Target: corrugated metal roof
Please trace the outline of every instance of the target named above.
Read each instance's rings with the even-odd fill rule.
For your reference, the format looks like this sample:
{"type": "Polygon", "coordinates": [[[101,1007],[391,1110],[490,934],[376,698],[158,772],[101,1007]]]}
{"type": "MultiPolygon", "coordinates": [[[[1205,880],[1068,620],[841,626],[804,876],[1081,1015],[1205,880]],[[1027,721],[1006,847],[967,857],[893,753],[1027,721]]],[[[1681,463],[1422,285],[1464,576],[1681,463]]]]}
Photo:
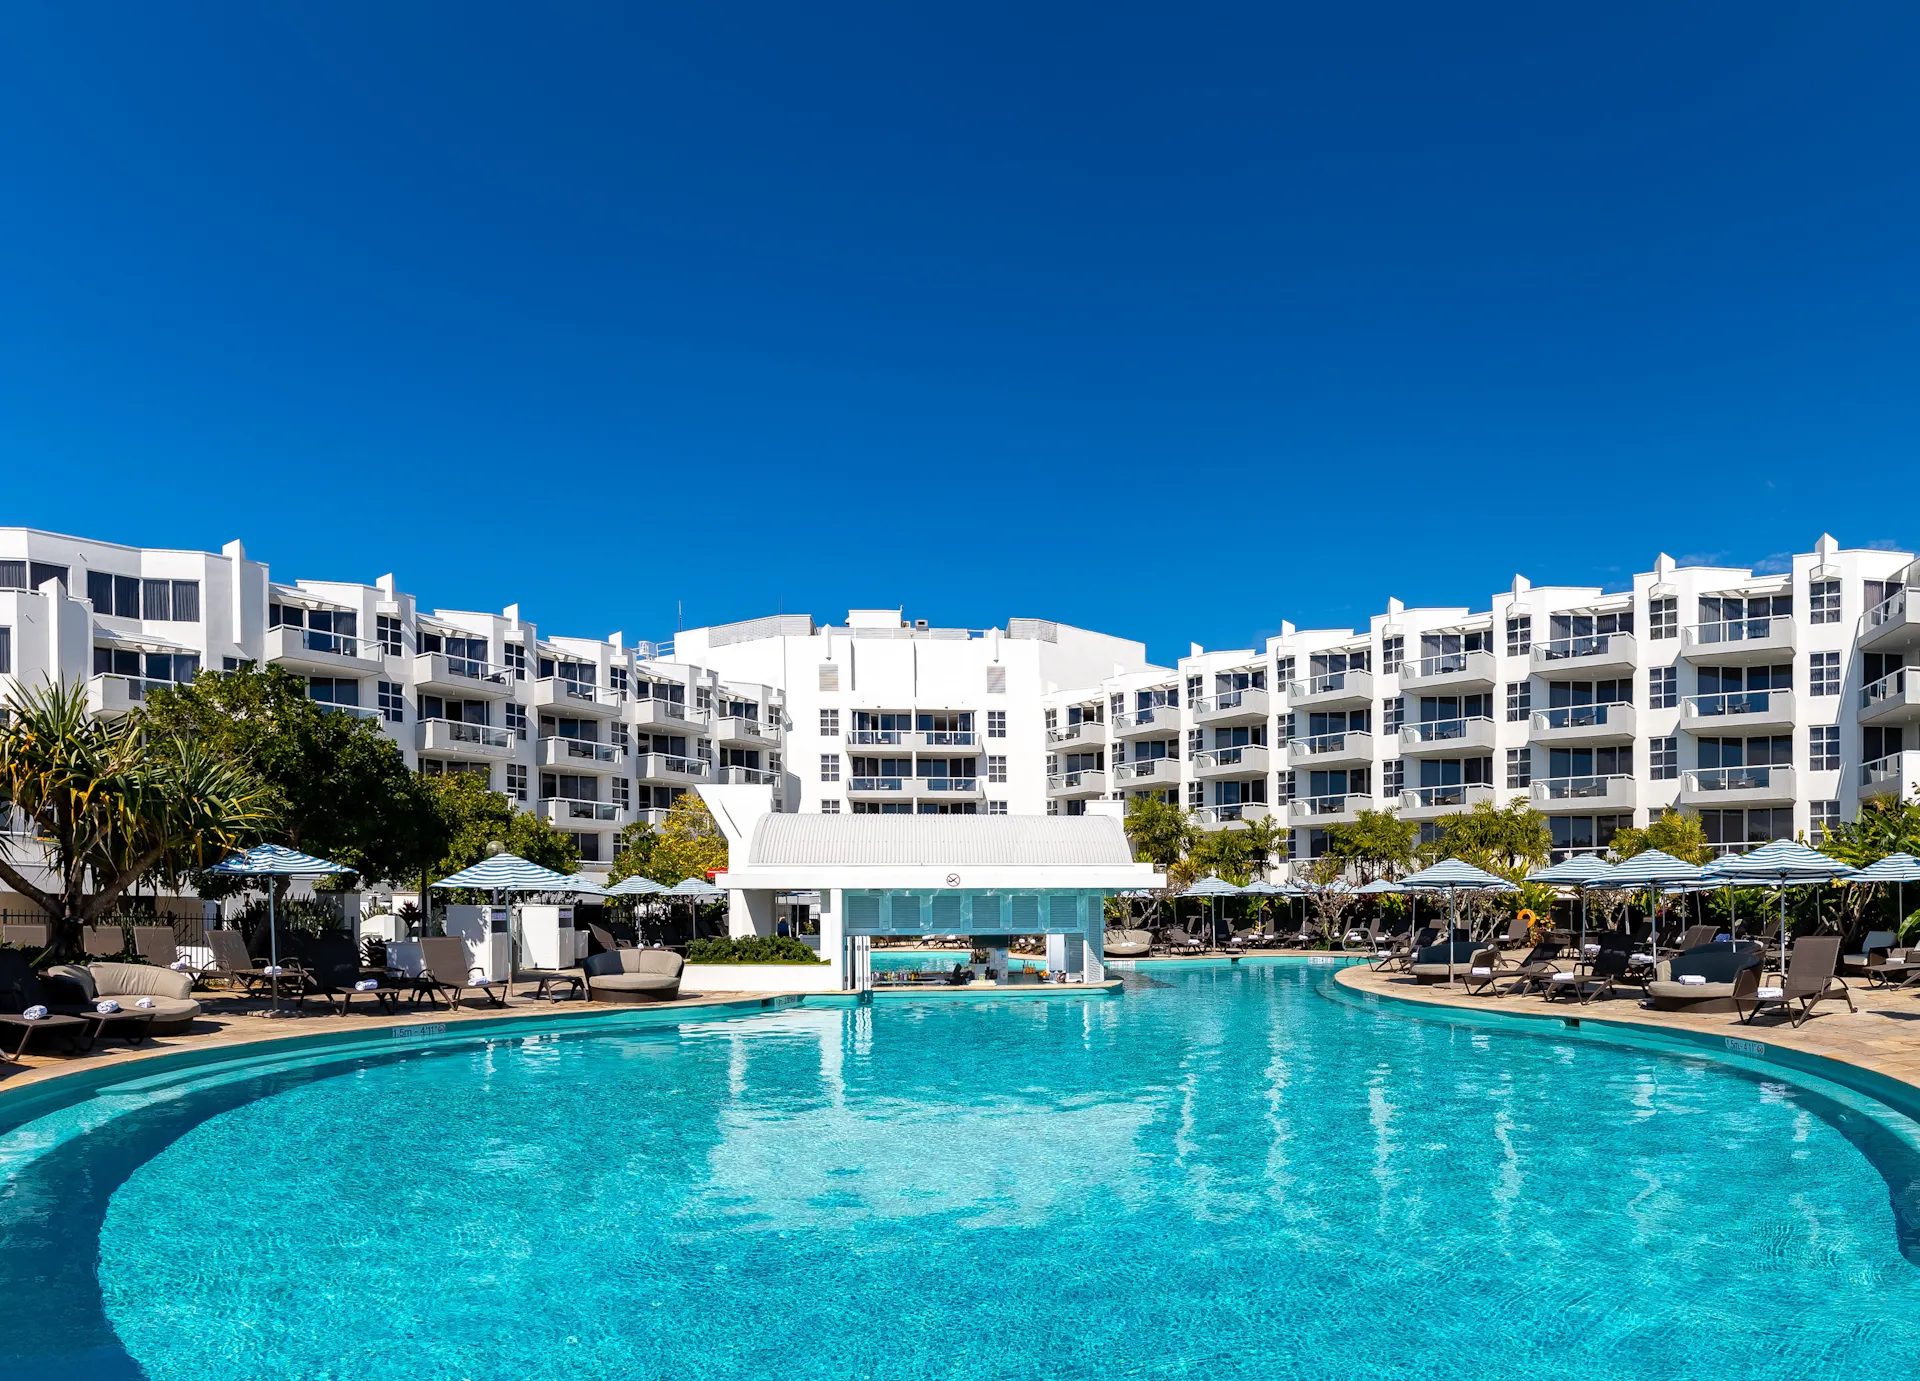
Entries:
{"type": "Polygon", "coordinates": [[[749,851],[749,867],[818,866],[1126,866],[1134,862],[1120,821],[1110,816],[1028,816],[767,814],[756,823],[749,851]]]}

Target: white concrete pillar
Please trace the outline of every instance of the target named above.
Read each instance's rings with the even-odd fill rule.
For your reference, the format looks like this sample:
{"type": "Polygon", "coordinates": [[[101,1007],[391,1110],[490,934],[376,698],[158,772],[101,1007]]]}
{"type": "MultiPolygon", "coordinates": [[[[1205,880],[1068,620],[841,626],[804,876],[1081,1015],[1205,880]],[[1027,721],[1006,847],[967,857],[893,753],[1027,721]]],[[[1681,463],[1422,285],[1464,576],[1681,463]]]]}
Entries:
{"type": "Polygon", "coordinates": [[[771,890],[735,888],[729,890],[729,934],[734,937],[771,936],[774,932],[774,894],[771,890]]]}
{"type": "Polygon", "coordinates": [[[839,889],[822,889],[820,895],[819,924],[819,955],[832,965],[835,986],[842,990],[850,989],[847,947],[843,920],[844,914],[843,892],[839,889]]]}

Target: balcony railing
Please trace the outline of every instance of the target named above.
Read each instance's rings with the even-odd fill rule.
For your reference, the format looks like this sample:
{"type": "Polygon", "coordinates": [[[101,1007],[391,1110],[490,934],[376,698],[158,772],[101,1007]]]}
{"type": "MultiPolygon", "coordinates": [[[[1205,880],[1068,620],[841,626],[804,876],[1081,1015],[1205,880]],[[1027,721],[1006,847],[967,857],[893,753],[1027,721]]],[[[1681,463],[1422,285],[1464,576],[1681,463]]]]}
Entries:
{"type": "Polygon", "coordinates": [[[1904,587],[1861,615],[1860,632],[1863,637],[1870,634],[1886,624],[1903,621],[1906,616],[1908,591],[1904,587]]]}
{"type": "Polygon", "coordinates": [[[1351,670],[1324,674],[1289,683],[1290,693],[1293,697],[1314,696],[1349,690],[1351,678],[1355,678],[1351,683],[1351,687],[1357,694],[1364,690],[1370,696],[1370,673],[1362,670],[1351,670]]]}
{"type": "Polygon", "coordinates": [[[1297,739],[1292,741],[1301,746],[1304,753],[1310,756],[1326,756],[1346,753],[1349,738],[1370,740],[1371,736],[1364,731],[1342,731],[1297,739]]]}
{"type": "Polygon", "coordinates": [[[618,819],[622,808],[617,803],[575,798],[547,797],[548,808],[555,816],[570,821],[612,822],[618,819]]]}
{"type": "Polygon", "coordinates": [[[887,792],[904,793],[909,779],[903,776],[871,776],[869,777],[851,777],[848,782],[848,789],[852,792],[887,792]]]}
{"type": "Polygon", "coordinates": [[[1442,785],[1407,787],[1402,792],[1403,807],[1425,809],[1452,807],[1463,807],[1470,801],[1490,792],[1492,787],[1484,783],[1458,783],[1442,785]]]}
{"type": "Polygon", "coordinates": [[[1049,745],[1066,745],[1084,740],[1090,742],[1096,739],[1104,739],[1105,722],[1096,720],[1084,720],[1065,726],[1047,729],[1046,740],[1049,745]]]}
{"type": "Polygon", "coordinates": [[[642,778],[657,778],[671,775],[706,776],[708,764],[704,759],[667,754],[650,753],[638,755],[635,759],[635,776],[642,778]]]}
{"type": "Polygon", "coordinates": [[[1549,662],[1606,656],[1615,638],[1630,636],[1629,635],[1602,634],[1571,637],[1535,643],[1532,648],[1538,660],[1549,662]]]}
{"type": "Polygon", "coordinates": [[[283,641],[290,637],[300,648],[309,651],[354,658],[360,657],[358,638],[354,636],[281,625],[283,641]]]}
{"type": "Polygon", "coordinates": [[[1887,790],[1890,785],[1897,790],[1902,779],[1903,767],[1903,754],[1895,753],[1861,764],[1861,788],[1863,792],[1877,792],[1887,790]]]}
{"type": "Polygon", "coordinates": [[[618,763],[622,758],[621,750],[615,745],[562,736],[550,736],[541,740],[545,749],[544,761],[551,762],[563,759],[572,759],[607,764],[618,763]]]}
{"type": "Polygon", "coordinates": [[[1472,731],[1473,726],[1486,726],[1491,729],[1495,722],[1490,716],[1473,716],[1404,724],[1403,735],[1412,735],[1416,741],[1423,743],[1445,742],[1467,738],[1472,731]]]}
{"type": "Polygon", "coordinates": [[[1293,802],[1296,813],[1314,817],[1339,815],[1349,811],[1349,801],[1370,801],[1370,798],[1348,794],[1299,797],[1293,802]]]}
{"type": "Polygon", "coordinates": [[[1179,775],[1179,760],[1174,758],[1152,758],[1117,765],[1114,770],[1115,780],[1121,783],[1137,783],[1141,781],[1164,783],[1175,781],[1179,775]]]}
{"type": "Polygon", "coordinates": [[[1699,769],[1687,773],[1692,789],[1699,792],[1765,790],[1774,785],[1774,773],[1786,770],[1783,765],[1754,766],[1699,769]]]}
{"type": "Polygon", "coordinates": [[[500,750],[508,749],[514,741],[514,730],[469,722],[430,718],[420,721],[423,744],[437,739],[445,743],[500,750]]]}
{"type": "Polygon", "coordinates": [[[1121,728],[1141,728],[1164,724],[1170,728],[1178,728],[1179,707],[1176,703],[1139,708],[1116,717],[1115,724],[1121,728]]]}
{"type": "Polygon", "coordinates": [[[1456,652],[1410,660],[1404,664],[1403,676],[1409,674],[1416,678],[1427,678],[1463,672],[1467,669],[1470,653],[1456,652]]]}
{"type": "Polygon", "coordinates": [[[1777,615],[1692,625],[1688,630],[1689,641],[1695,645],[1712,645],[1764,640],[1776,635],[1776,624],[1790,626],[1791,621],[1785,616],[1777,615]]]}
{"type": "Polygon", "coordinates": [[[1886,702],[1905,698],[1905,668],[1901,668],[1863,687],[1861,694],[1861,709],[1872,710],[1886,702]]]}
{"type": "Polygon", "coordinates": [[[973,777],[920,777],[916,779],[921,790],[936,793],[970,793],[978,790],[978,779],[973,777]]]}
{"type": "Polygon", "coordinates": [[[1535,779],[1533,784],[1539,796],[1548,800],[1603,799],[1618,793],[1620,788],[1615,784],[1630,783],[1635,779],[1625,773],[1596,776],[1575,776],[1535,779]]]}
{"type": "Polygon", "coordinates": [[[920,743],[930,749],[957,747],[972,747],[977,745],[979,735],[975,731],[941,730],[917,730],[920,743]]]}
{"type": "Polygon", "coordinates": [[[1609,721],[1609,712],[1632,707],[1607,704],[1592,704],[1572,706],[1554,707],[1535,712],[1536,728],[1551,730],[1605,727],[1609,721]]]}
{"type": "Polygon", "coordinates": [[[377,719],[382,717],[382,713],[378,708],[349,704],[324,701],[313,702],[323,711],[342,714],[359,719],[377,719]]]}
{"type": "Polygon", "coordinates": [[[1786,691],[1751,690],[1747,691],[1716,693],[1685,697],[1686,712],[1693,717],[1716,717],[1732,715],[1763,715],[1768,713],[1776,695],[1785,696],[1786,691]]]}
{"type": "Polygon", "coordinates": [[[853,729],[848,731],[845,737],[849,746],[864,747],[898,746],[902,745],[911,730],[891,729],[853,729]]]}
{"type": "Polygon", "coordinates": [[[1246,687],[1217,693],[1213,696],[1196,699],[1191,706],[1196,715],[1206,715],[1243,709],[1264,715],[1269,704],[1265,687],[1246,687]]]}
{"type": "Polygon", "coordinates": [[[779,785],[781,776],[769,770],[737,765],[721,765],[716,768],[716,778],[719,784],[734,785],[779,785]]]}

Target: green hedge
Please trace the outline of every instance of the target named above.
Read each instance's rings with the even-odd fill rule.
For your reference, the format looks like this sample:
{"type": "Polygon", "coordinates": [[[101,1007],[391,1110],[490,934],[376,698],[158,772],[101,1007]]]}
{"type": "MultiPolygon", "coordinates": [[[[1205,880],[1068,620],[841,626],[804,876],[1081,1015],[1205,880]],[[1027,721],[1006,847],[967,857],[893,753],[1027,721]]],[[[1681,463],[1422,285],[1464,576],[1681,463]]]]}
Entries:
{"type": "Polygon", "coordinates": [[[686,962],[696,964],[823,964],[813,950],[794,937],[769,936],[700,938],[689,942],[686,962]]]}

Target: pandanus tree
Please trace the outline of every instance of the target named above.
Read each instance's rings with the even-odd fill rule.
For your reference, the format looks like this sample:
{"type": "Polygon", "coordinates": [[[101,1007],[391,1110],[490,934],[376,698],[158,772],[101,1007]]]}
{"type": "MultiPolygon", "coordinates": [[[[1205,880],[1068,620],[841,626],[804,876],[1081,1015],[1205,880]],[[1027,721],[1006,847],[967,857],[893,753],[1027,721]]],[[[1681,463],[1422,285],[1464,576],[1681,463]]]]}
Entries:
{"type": "Polygon", "coordinates": [[[173,880],[255,840],[271,820],[264,790],[256,778],[192,738],[149,734],[138,712],[113,720],[94,718],[87,709],[84,685],[45,685],[10,694],[0,724],[0,797],[15,827],[0,836],[0,880],[43,912],[51,923],[53,950],[75,949],[81,927],[108,912],[129,888],[144,879],[173,880]],[[43,886],[28,875],[36,851],[45,873],[43,886]]]}

